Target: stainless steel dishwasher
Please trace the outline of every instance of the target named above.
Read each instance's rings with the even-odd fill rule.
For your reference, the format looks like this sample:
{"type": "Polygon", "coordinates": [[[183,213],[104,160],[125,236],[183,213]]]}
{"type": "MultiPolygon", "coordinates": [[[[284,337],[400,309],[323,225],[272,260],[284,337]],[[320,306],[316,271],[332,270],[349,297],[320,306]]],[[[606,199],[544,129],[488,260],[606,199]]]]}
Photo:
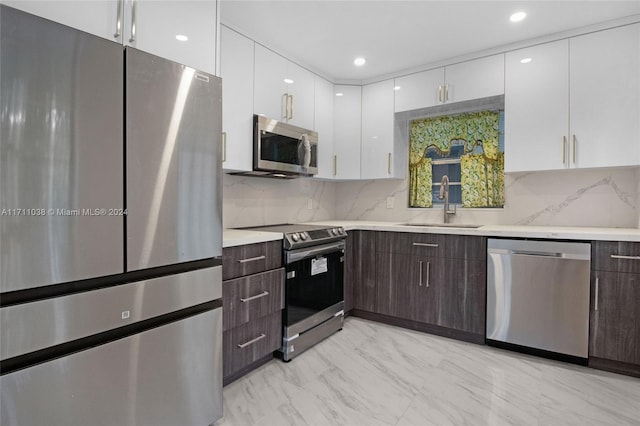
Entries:
{"type": "Polygon", "coordinates": [[[588,354],[590,279],[590,243],[489,239],[487,262],[487,307],[486,338],[488,344],[562,359],[584,364],[588,354]]]}

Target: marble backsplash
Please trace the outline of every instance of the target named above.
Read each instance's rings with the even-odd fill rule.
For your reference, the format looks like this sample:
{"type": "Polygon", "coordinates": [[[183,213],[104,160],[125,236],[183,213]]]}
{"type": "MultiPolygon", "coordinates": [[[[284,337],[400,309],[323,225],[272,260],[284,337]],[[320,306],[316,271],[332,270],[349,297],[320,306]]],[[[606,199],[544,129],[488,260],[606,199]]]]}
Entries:
{"type": "MultiPolygon", "coordinates": [[[[227,228],[267,225],[279,223],[329,220],[333,219],[440,223],[443,213],[441,208],[416,209],[408,207],[408,180],[379,180],[344,182],[328,182],[305,178],[290,180],[281,180],[244,176],[224,175],[223,226],[227,228]],[[393,208],[386,208],[389,196],[393,202],[393,208]]],[[[456,223],[535,225],[623,227],[640,228],[640,168],[572,170],[514,174],[507,174],[505,178],[506,203],[504,209],[459,209],[451,221],[456,223]]]]}
{"type": "MultiPolygon", "coordinates": [[[[513,174],[507,174],[505,178],[505,192],[506,202],[503,209],[459,209],[451,222],[482,224],[547,225],[562,226],[640,227],[640,169],[595,169],[591,170],[574,170],[513,174]]],[[[442,208],[420,209],[408,208],[408,184],[406,180],[367,181],[340,183],[336,189],[336,218],[351,220],[372,220],[408,222],[441,222],[443,214],[442,208]],[[387,208],[387,197],[393,198],[394,208],[387,208]]]]}
{"type": "Polygon", "coordinates": [[[288,223],[328,220],[335,218],[335,182],[326,182],[305,178],[285,180],[246,176],[229,175],[225,174],[223,178],[223,228],[233,228],[288,223]]]}

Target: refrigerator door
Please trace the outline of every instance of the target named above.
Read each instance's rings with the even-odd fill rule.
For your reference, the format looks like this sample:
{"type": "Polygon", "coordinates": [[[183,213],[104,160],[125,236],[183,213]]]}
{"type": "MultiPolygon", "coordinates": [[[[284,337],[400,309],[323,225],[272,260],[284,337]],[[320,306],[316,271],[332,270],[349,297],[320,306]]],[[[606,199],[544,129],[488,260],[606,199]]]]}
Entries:
{"type": "Polygon", "coordinates": [[[35,425],[67,426],[104,425],[140,426],[149,425],[208,425],[222,417],[222,308],[217,308],[140,333],[7,374],[0,377],[1,398],[0,423],[6,426],[35,425]]]}
{"type": "Polygon", "coordinates": [[[0,292],[6,292],[120,273],[124,270],[123,251],[123,104],[122,47],[117,44],[5,6],[0,6],[0,194],[0,292]]]}
{"type": "Polygon", "coordinates": [[[222,256],[221,167],[221,82],[219,78],[132,48],[126,48],[126,122],[127,236],[127,271],[222,256]]]}

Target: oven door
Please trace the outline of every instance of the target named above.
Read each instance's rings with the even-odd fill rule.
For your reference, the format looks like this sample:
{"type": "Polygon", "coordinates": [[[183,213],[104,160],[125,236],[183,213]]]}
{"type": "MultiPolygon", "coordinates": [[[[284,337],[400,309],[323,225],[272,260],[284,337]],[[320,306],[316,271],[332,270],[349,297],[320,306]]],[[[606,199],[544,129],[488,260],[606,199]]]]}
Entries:
{"type": "Polygon", "coordinates": [[[284,337],[290,337],[296,334],[301,333],[331,318],[342,311],[344,306],[344,296],[343,289],[345,241],[340,241],[332,243],[285,252],[286,269],[285,308],[283,312],[284,337]]]}

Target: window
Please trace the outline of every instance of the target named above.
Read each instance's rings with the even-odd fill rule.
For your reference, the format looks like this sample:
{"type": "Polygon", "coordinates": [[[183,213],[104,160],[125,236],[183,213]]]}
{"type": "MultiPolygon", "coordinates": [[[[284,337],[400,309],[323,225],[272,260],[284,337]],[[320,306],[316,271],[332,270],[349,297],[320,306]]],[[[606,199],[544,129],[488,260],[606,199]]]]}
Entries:
{"type": "Polygon", "coordinates": [[[409,202],[410,207],[429,207],[445,202],[438,198],[442,179],[445,174],[449,179],[449,201],[464,207],[502,207],[504,203],[504,110],[491,110],[417,119],[410,121],[409,202]]]}

